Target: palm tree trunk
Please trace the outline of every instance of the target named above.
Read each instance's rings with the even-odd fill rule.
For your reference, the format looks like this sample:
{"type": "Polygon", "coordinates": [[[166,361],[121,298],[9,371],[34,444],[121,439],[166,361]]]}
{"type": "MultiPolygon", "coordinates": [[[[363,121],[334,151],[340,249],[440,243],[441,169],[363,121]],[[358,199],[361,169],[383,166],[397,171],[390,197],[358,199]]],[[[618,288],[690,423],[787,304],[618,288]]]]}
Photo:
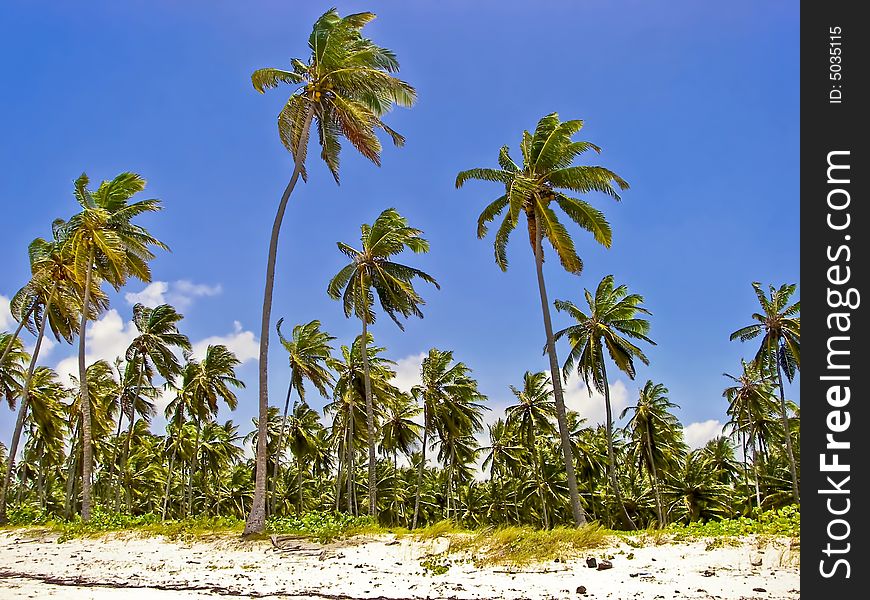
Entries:
{"type": "Polygon", "coordinates": [[[536,213],[535,231],[535,263],[546,337],[546,343],[556,408],[556,413],[560,436],[562,452],[569,492],[572,512],[575,526],[579,527],[587,522],[586,514],[581,507],[571,447],[559,367],[557,358],[549,305],[543,272],[542,237],[542,229],[538,224],[538,218],[536,213]]]}
{"type": "Polygon", "coordinates": [[[298,501],[297,510],[297,515],[301,516],[302,512],[303,496],[302,482],[303,484],[302,471],[302,466],[301,461],[299,456],[296,460],[297,470],[298,501]]]}
{"type": "Polygon", "coordinates": [[[646,431],[646,443],[650,469],[650,473],[651,481],[655,496],[659,523],[660,528],[666,525],[664,514],[662,501],[659,489],[658,482],[657,471],[653,455],[650,431],[647,424],[646,431]]]}
{"type": "Polygon", "coordinates": [[[280,458],[283,451],[283,441],[288,413],[293,381],[295,376],[295,370],[291,368],[291,375],[286,397],[281,427],[279,432],[278,443],[276,449],[276,455],[273,469],[272,484],[272,491],[271,514],[276,515],[277,499],[277,486],[279,471],[280,458]]]}
{"type": "Polygon", "coordinates": [[[115,440],[112,451],[112,456],[110,465],[112,470],[110,476],[109,486],[110,494],[113,487],[115,491],[114,505],[116,513],[119,511],[120,501],[121,476],[120,471],[120,465],[118,465],[118,470],[116,474],[115,469],[115,464],[118,458],[117,446],[119,444],[124,412],[122,403],[119,407],[119,413],[116,431],[115,440]]]}
{"type": "Polygon", "coordinates": [[[31,381],[35,369],[45,332],[52,301],[52,297],[57,287],[56,282],[48,298],[38,332],[37,338],[24,384],[16,423],[9,449],[5,474],[0,492],[0,524],[7,523],[6,506],[6,498],[11,478],[14,459],[17,451],[29,404],[29,394],[31,381]]]}
{"type": "Polygon", "coordinates": [[[347,434],[346,451],[347,487],[347,501],[348,513],[352,515],[357,514],[354,509],[353,494],[354,463],[353,440],[353,428],[354,418],[353,414],[354,408],[352,401],[349,405],[347,434]]]}
{"type": "Polygon", "coordinates": [[[181,428],[183,421],[183,406],[179,406],[179,410],[177,418],[178,424],[178,439],[173,447],[168,468],[164,499],[161,517],[162,522],[166,519],[166,515],[168,507],[170,490],[174,464],[176,457],[178,446],[180,444],[182,432],[181,428]]]}
{"type": "Polygon", "coordinates": [[[78,456],[78,452],[76,448],[76,441],[79,436],[80,422],[77,422],[72,435],[70,445],[70,454],[68,460],[65,505],[64,513],[66,518],[70,519],[75,511],[74,492],[77,468],[78,456]]]}
{"type": "Polygon", "coordinates": [[[422,441],[422,456],[420,464],[418,468],[414,510],[411,529],[415,529],[417,525],[419,513],[422,482],[426,459],[426,453],[429,424],[428,409],[424,398],[424,429],[422,441]]]}
{"type": "Polygon", "coordinates": [[[535,475],[537,491],[541,504],[544,529],[549,529],[549,520],[546,508],[542,487],[542,481],[540,463],[535,442],[534,428],[532,427],[529,434],[529,441],[533,464],[533,468],[535,475]]]}
{"type": "MultiPolygon", "coordinates": [[[[15,342],[28,319],[35,309],[37,304],[35,301],[28,310],[16,328],[13,334],[9,339],[7,344],[3,351],[2,356],[0,356],[0,364],[2,364],[11,350],[15,342]]],[[[56,284],[54,284],[53,293],[56,284]]]]}
{"type": "MultiPolygon", "coordinates": [[[[120,504],[120,490],[122,486],[122,482],[121,475],[126,474],[127,463],[130,451],[135,421],[136,408],[135,403],[140,394],[145,368],[145,356],[142,356],[139,368],[136,390],[130,412],[130,420],[127,433],[124,452],[122,456],[119,472],[119,476],[118,487],[116,491],[116,506],[120,504]]],[[[129,492],[127,496],[129,499],[129,492]]]]}
{"type": "Polygon", "coordinates": [[[79,334],[79,352],[78,359],[82,420],[82,436],[83,440],[82,459],[82,521],[86,522],[90,520],[92,498],[91,479],[93,458],[91,416],[91,411],[88,387],[86,377],[86,368],[85,359],[86,341],[85,341],[91,290],[93,264],[94,260],[94,248],[91,247],[88,260],[82,307],[82,313],[79,334]]]}
{"type": "Polygon", "coordinates": [[[280,230],[289,197],[294,189],[303,168],[303,154],[300,150],[307,146],[313,114],[313,106],[309,104],[298,146],[295,153],[296,158],[293,173],[281,199],[272,228],[268,253],[262,315],[259,354],[259,393],[258,438],[256,458],[256,473],[255,488],[251,511],[246,522],[243,535],[262,533],[265,529],[266,482],[267,458],[268,392],[268,355],[270,324],[277,248],[280,230]]]}
{"type": "Polygon", "coordinates": [[[334,494],[334,511],[338,512],[340,504],[341,478],[341,471],[343,464],[343,456],[339,444],[336,447],[337,462],[336,469],[336,476],[334,494]]]}
{"type": "Polygon", "coordinates": [[[394,524],[398,524],[400,517],[403,516],[403,511],[401,511],[398,503],[398,472],[397,463],[398,449],[394,449],[393,454],[393,505],[395,512],[396,519],[394,524]]]}
{"type": "Polygon", "coordinates": [[[197,463],[199,462],[200,436],[201,428],[201,418],[198,414],[196,417],[196,434],[195,439],[194,454],[192,458],[188,475],[188,491],[187,496],[188,514],[193,514],[193,497],[192,493],[193,487],[193,478],[196,472],[197,463]]]}
{"type": "MultiPolygon", "coordinates": [[[[377,489],[375,447],[375,432],[374,413],[370,375],[370,369],[367,351],[367,320],[364,316],[362,320],[362,352],[366,409],[366,419],[368,434],[368,482],[369,514],[378,520],[376,494],[377,489]]],[[[359,278],[364,279],[362,272],[359,278]]]]}
{"type": "Polygon", "coordinates": [[[629,515],[622,498],[617,476],[616,471],[615,455],[613,447],[612,414],[609,387],[606,370],[606,364],[604,361],[602,351],[597,353],[603,358],[601,363],[605,401],[607,423],[606,424],[608,459],[608,473],[614,494],[625,518],[628,525],[632,530],[636,530],[636,526],[629,515]]]}
{"type": "Polygon", "coordinates": [[[781,365],[778,356],[774,356],[777,366],[778,383],[780,392],[780,405],[782,424],[784,428],[784,433],[792,483],[792,491],[793,497],[796,503],[800,503],[796,464],[792,444],[790,428],[785,401],[784,388],[781,365]]]}

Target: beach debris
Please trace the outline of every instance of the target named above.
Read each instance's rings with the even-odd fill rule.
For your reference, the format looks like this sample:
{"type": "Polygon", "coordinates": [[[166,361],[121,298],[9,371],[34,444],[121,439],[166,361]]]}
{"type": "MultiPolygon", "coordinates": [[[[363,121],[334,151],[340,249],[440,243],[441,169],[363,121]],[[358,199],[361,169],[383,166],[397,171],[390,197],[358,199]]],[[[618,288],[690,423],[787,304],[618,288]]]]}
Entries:
{"type": "Polygon", "coordinates": [[[710,569],[706,569],[702,572],[702,576],[707,577],[713,576],[715,575],[715,571],[710,569]]]}
{"type": "Polygon", "coordinates": [[[586,586],[581,585],[576,588],[576,593],[581,595],[585,595],[587,592],[586,586]]]}
{"type": "Polygon", "coordinates": [[[586,566],[589,568],[596,568],[597,566],[597,560],[593,557],[587,557],[586,560],[586,566]]]}
{"type": "Polygon", "coordinates": [[[753,566],[757,567],[762,565],[763,559],[761,554],[753,554],[750,558],[750,564],[753,566]]]}
{"type": "Polygon", "coordinates": [[[400,544],[399,540],[395,539],[385,543],[386,546],[391,546],[398,545],[400,544]]]}
{"type": "Polygon", "coordinates": [[[768,591],[764,588],[760,587],[757,587],[753,588],[753,591],[760,592],[764,592],[768,591]]]}
{"type": "Polygon", "coordinates": [[[605,559],[603,560],[602,560],[598,563],[597,570],[604,570],[613,568],[613,565],[611,561],[605,559]]]}

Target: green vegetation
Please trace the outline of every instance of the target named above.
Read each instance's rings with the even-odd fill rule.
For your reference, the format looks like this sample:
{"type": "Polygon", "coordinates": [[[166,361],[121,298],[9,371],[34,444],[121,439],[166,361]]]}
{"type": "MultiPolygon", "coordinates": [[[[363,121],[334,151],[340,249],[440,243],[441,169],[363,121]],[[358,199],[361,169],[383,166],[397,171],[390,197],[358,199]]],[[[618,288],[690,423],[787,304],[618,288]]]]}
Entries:
{"type": "Polygon", "coordinates": [[[481,566],[500,564],[516,566],[573,558],[592,548],[604,546],[607,540],[608,531],[595,524],[588,524],[579,528],[567,528],[562,526],[547,530],[534,529],[526,526],[513,526],[494,528],[486,528],[470,536],[455,538],[451,540],[450,552],[468,552],[476,565],[481,566]]]}

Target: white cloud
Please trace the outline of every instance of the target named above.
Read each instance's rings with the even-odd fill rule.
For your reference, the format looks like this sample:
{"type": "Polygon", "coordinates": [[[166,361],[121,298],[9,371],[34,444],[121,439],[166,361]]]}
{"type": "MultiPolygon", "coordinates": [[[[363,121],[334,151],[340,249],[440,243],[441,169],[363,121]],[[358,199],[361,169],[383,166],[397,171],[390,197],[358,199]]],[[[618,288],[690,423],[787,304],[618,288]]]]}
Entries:
{"type": "MultiPolygon", "coordinates": [[[[59,344],[52,338],[50,333],[46,331],[40,348],[39,361],[37,362],[42,362],[48,358],[54,348],[59,344]]],[[[35,342],[25,348],[27,352],[32,355],[35,348],[35,342]]]]}
{"type": "Polygon", "coordinates": [[[414,355],[410,355],[398,360],[395,368],[396,376],[391,383],[404,392],[410,392],[412,387],[421,383],[421,367],[423,359],[426,357],[426,353],[421,353],[414,355]]]}
{"type": "MultiPolygon", "coordinates": [[[[605,423],[606,417],[606,411],[604,395],[596,391],[590,396],[582,378],[573,375],[564,383],[564,394],[566,407],[579,413],[581,417],[587,419],[585,426],[594,426],[605,423]]],[[[628,404],[628,390],[623,380],[617,380],[609,384],[609,388],[613,420],[617,421],[621,412],[628,404]]]]}
{"type": "Polygon", "coordinates": [[[10,299],[3,295],[0,295],[0,331],[5,331],[13,329],[16,324],[17,324],[10,311],[10,299]]]}
{"type": "Polygon", "coordinates": [[[202,359],[205,355],[208,346],[221,344],[227,346],[228,349],[235,353],[237,357],[242,363],[252,360],[257,360],[259,353],[259,342],[251,331],[243,330],[241,323],[238,321],[234,321],[234,329],[232,333],[222,336],[212,336],[199,341],[193,344],[193,356],[198,359],[202,359]]]}
{"type": "Polygon", "coordinates": [[[212,286],[194,283],[188,280],[178,280],[174,282],[155,281],[151,283],[138,293],[129,292],[125,294],[125,300],[132,305],[138,302],[150,307],[154,307],[161,304],[170,304],[180,310],[184,310],[190,306],[195,298],[215,296],[223,292],[220,284],[212,286]]]}
{"type": "Polygon", "coordinates": [[[696,449],[702,447],[710,440],[721,435],[723,424],[718,420],[711,419],[701,422],[694,422],[688,425],[684,429],[684,440],[691,449],[696,449]]]}
{"type": "MultiPolygon", "coordinates": [[[[136,329],[132,321],[124,321],[116,309],[111,309],[98,319],[88,323],[85,336],[86,346],[85,363],[89,365],[98,360],[107,360],[111,365],[117,356],[123,358],[127,349],[137,334],[136,329]]],[[[61,382],[69,384],[69,375],[78,376],[78,360],[76,354],[60,361],[55,369],[60,377],[61,382]]]]}

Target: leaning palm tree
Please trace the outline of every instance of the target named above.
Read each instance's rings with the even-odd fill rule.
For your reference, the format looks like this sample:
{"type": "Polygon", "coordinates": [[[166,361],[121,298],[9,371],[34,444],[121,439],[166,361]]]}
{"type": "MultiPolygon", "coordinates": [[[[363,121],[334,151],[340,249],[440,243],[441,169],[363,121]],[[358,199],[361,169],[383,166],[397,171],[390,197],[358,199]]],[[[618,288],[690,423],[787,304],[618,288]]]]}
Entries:
{"type": "MultiPolygon", "coordinates": [[[[413,87],[390,74],[399,70],[398,60],[390,50],[380,47],[361,35],[362,28],[376,17],[368,12],[340,17],[335,9],[330,9],[315,22],[308,43],[311,53],[307,62],[291,58],[292,71],[267,67],[252,73],[252,85],[260,93],[283,84],[299,86],[278,115],[278,130],[281,141],[293,156],[294,169],[280,201],[272,228],[268,253],[262,316],[259,361],[259,423],[265,427],[268,402],[267,367],[272,297],[279,232],[289,198],[300,176],[307,181],[305,163],[312,124],[318,135],[322,158],[338,183],[339,177],[340,138],[344,137],[364,156],[379,166],[381,145],[375,133],[379,129],[384,130],[398,147],[404,144],[404,138],[380,120],[395,105],[410,107],[417,97],[413,87]]],[[[262,532],[265,526],[266,456],[258,454],[256,488],[251,512],[246,523],[245,534],[262,532]]],[[[265,453],[264,443],[257,446],[265,453]]]]}
{"type": "Polygon", "coordinates": [[[773,286],[769,286],[769,297],[765,293],[758,281],[751,283],[762,309],[763,313],[753,313],[752,318],[757,322],[736,331],[729,336],[731,340],[747,341],[764,333],[760,346],[755,358],[757,364],[776,368],[777,378],[780,394],[780,416],[785,434],[786,450],[788,456],[794,502],[799,502],[799,487],[796,464],[792,443],[783,382],[783,370],[788,380],[792,381],[796,371],[800,369],[800,300],[789,305],[790,298],[796,290],[796,284],[784,284],[777,289],[773,286]]]}
{"type": "Polygon", "coordinates": [[[567,335],[571,349],[563,367],[565,377],[575,368],[582,377],[591,397],[593,388],[605,396],[609,481],[628,525],[634,529],[634,525],[621,498],[616,471],[615,456],[613,448],[613,419],[604,353],[604,347],[617,367],[633,380],[635,376],[634,358],[638,358],[645,364],[650,363],[642,351],[627,338],[637,339],[656,345],[647,335],[650,326],[648,321],[637,317],[638,313],[650,315],[649,311],[640,305],[644,300],[641,295],[629,293],[625,284],[614,288],[614,277],[608,274],[600,282],[593,297],[589,290],[584,290],[590,314],[585,313],[570,301],[557,300],[555,304],[556,310],[566,312],[578,323],[555,333],[556,341],[567,335]]]}
{"type": "MultiPolygon", "coordinates": [[[[273,486],[277,484],[281,454],[283,450],[284,435],[292,390],[295,388],[301,402],[305,402],[304,380],[308,380],[324,398],[328,397],[328,391],[334,384],[333,374],[328,370],[333,361],[331,354],[333,349],[329,343],[336,338],[321,330],[321,323],[317,320],[295,326],[292,331],[290,339],[285,338],[280,330],[284,319],[279,319],[276,327],[281,343],[287,352],[290,369],[290,376],[277,447],[277,453],[273,467],[273,486]]],[[[277,495],[273,487],[271,513],[275,514],[277,503],[277,495]]]]}
{"type": "Polygon", "coordinates": [[[393,507],[397,510],[404,507],[398,501],[398,486],[399,480],[398,457],[400,453],[409,458],[420,439],[422,426],[412,420],[421,413],[421,409],[406,393],[394,397],[386,404],[384,420],[381,430],[381,452],[387,455],[392,455],[393,461],[393,507]]]}
{"type": "Polygon", "coordinates": [[[75,181],[74,194],[82,209],[64,226],[68,228],[68,248],[74,260],[76,277],[83,290],[78,359],[82,413],[83,458],[82,467],[82,520],[89,521],[91,509],[91,474],[93,466],[93,457],[90,404],[88,398],[85,357],[86,348],[85,337],[86,326],[91,313],[92,291],[100,286],[100,281],[105,280],[116,290],[120,289],[131,276],[148,283],[152,277],[148,263],[154,256],[151,246],[168,250],[167,246],[151,235],[145,228],[132,224],[132,219],[144,213],[160,211],[159,200],[151,199],[129,203],[130,199],[145,188],[146,181],[135,173],[121,173],[110,181],[103,181],[95,191],[87,190],[89,179],[84,173],[75,181]]]}
{"type": "Polygon", "coordinates": [[[505,185],[505,193],[489,204],[479,216],[477,234],[480,239],[487,234],[487,225],[501,213],[505,213],[494,240],[496,264],[505,272],[508,265],[506,249],[510,234],[518,225],[521,214],[525,214],[530,244],[534,254],[543,319],[562,450],[575,525],[586,523],[586,517],[580,503],[566,419],[566,411],[543,272],[544,259],[542,241],[546,238],[565,269],[572,274],[579,274],[583,266],[568,231],[558,218],[553,205],[558,206],[574,223],[593,234],[594,240],[610,248],[612,236],[610,227],[603,214],[583,200],[571,197],[561,190],[577,193],[601,192],[615,199],[621,199],[614,185],[624,190],[628,188],[628,183],[612,171],[600,166],[570,166],[577,156],[589,150],[600,152],[600,148],[592,143],[570,139],[584,126],[581,120],[560,121],[556,112],[541,118],[533,134],[524,131],[520,145],[523,159],[521,167],[510,157],[507,145],[502,147],[498,157],[499,169],[477,168],[461,172],[457,175],[456,186],[460,187],[470,179],[496,182],[505,185]]]}
{"type": "Polygon", "coordinates": [[[543,522],[543,527],[549,530],[550,524],[542,489],[540,457],[536,439],[538,435],[548,436],[554,431],[551,420],[555,415],[555,403],[552,399],[550,378],[543,372],[534,373],[525,371],[522,390],[511,385],[511,391],[517,399],[517,403],[506,408],[507,424],[516,427],[531,459],[535,483],[535,489],[541,502],[543,522]]]}
{"type": "MultiPolygon", "coordinates": [[[[333,299],[342,299],[345,317],[356,316],[362,323],[361,337],[364,344],[367,339],[367,325],[375,323],[374,298],[376,294],[382,308],[401,330],[405,329],[398,317],[423,316],[419,306],[426,303],[413,287],[413,279],[419,278],[440,288],[436,280],[425,272],[390,260],[407,249],[417,253],[429,252],[429,242],[421,237],[422,231],[409,226],[406,220],[394,208],[385,209],[371,225],[365,224],[361,225],[361,250],[340,242],[337,244],[340,251],[351,259],[351,263],[342,268],[329,283],[327,293],[333,299]]],[[[367,352],[362,352],[364,374],[369,454],[368,468],[369,476],[369,515],[376,515],[376,494],[374,409],[373,405],[367,352]]]]}

